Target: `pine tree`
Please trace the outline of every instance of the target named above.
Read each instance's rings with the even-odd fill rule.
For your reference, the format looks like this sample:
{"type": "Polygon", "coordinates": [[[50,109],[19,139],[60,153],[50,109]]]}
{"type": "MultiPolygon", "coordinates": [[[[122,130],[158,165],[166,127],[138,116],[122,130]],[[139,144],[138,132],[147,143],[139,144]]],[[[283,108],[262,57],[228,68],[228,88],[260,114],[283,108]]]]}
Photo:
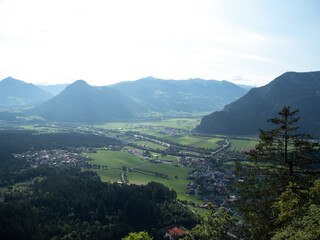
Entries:
{"type": "Polygon", "coordinates": [[[306,188],[310,187],[310,182],[320,176],[319,172],[316,168],[316,164],[320,164],[319,155],[317,148],[318,144],[314,141],[310,135],[296,133],[298,127],[294,125],[300,118],[296,116],[298,110],[291,111],[289,107],[285,107],[278,113],[279,117],[268,120],[277,127],[267,131],[260,130],[260,140],[257,146],[248,153],[249,162],[245,164],[236,163],[236,175],[238,180],[235,184],[239,196],[236,205],[247,223],[249,223],[254,239],[269,239],[272,232],[275,228],[276,221],[271,208],[276,200],[290,183],[295,183],[306,188]]]}

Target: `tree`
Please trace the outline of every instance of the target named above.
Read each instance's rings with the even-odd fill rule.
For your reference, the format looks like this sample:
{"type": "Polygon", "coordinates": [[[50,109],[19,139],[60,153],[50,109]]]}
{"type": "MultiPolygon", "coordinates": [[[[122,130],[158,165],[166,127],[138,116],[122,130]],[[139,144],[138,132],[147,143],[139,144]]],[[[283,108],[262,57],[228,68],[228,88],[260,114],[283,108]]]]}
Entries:
{"type": "Polygon", "coordinates": [[[135,233],[131,233],[127,236],[124,238],[121,239],[123,240],[150,240],[154,239],[150,237],[147,232],[143,231],[144,232],[135,233]]]}
{"type": "Polygon", "coordinates": [[[223,208],[220,208],[217,212],[214,208],[212,204],[209,204],[209,207],[210,211],[205,213],[205,216],[201,217],[200,218],[201,223],[196,225],[191,231],[187,233],[187,236],[183,239],[186,240],[199,240],[197,239],[206,240],[215,240],[228,239],[227,234],[229,228],[232,221],[229,214],[229,211],[227,211],[223,208]]]}
{"type": "Polygon", "coordinates": [[[249,163],[242,164],[238,162],[236,164],[236,175],[238,179],[235,183],[235,187],[238,192],[238,199],[235,204],[243,216],[245,221],[250,224],[252,233],[255,239],[269,239],[276,225],[276,218],[272,213],[271,208],[275,202],[277,197],[281,195],[286,189],[290,182],[298,184],[303,187],[307,188],[310,186],[310,182],[319,176],[319,172],[315,168],[315,164],[320,163],[317,148],[318,144],[314,141],[310,135],[294,133],[299,128],[294,125],[300,118],[296,116],[298,110],[291,111],[289,106],[284,108],[278,113],[279,117],[268,120],[277,127],[267,131],[260,130],[259,141],[258,145],[248,153],[249,163]]]}
{"type": "Polygon", "coordinates": [[[277,218],[276,222],[278,226],[272,239],[272,240],[305,239],[305,240],[320,239],[320,179],[314,182],[313,186],[308,189],[301,189],[301,187],[296,184],[291,183],[287,188],[287,190],[281,194],[281,195],[275,203],[273,207],[277,218]]]}

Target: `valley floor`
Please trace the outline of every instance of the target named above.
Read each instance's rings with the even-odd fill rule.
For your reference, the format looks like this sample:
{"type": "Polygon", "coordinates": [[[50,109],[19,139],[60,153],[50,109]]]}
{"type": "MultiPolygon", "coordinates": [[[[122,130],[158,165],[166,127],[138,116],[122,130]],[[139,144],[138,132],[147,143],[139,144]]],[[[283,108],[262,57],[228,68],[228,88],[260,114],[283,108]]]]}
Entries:
{"type": "MultiPolygon", "coordinates": [[[[85,126],[66,126],[49,124],[45,125],[23,126],[23,128],[36,130],[40,132],[64,132],[73,131],[111,137],[119,140],[123,143],[122,147],[109,145],[99,149],[82,149],[82,160],[86,163],[79,166],[97,172],[104,182],[116,182],[126,184],[146,184],[152,181],[159,182],[176,191],[180,201],[199,212],[203,213],[207,207],[207,202],[211,202],[216,206],[228,206],[228,202],[236,198],[235,194],[229,191],[229,187],[234,179],[233,166],[234,161],[242,161],[246,159],[245,152],[257,145],[257,140],[254,136],[242,137],[215,135],[201,135],[192,131],[199,122],[199,119],[176,118],[154,122],[136,123],[111,123],[103,125],[85,126]]],[[[60,163],[52,164],[57,167],[60,163]]]]}

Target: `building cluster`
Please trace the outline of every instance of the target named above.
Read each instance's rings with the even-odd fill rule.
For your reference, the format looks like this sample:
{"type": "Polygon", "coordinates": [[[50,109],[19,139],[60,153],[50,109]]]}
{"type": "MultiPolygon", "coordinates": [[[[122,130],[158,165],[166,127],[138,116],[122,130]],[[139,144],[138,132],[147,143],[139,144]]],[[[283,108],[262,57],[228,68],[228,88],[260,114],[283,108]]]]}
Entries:
{"type": "Polygon", "coordinates": [[[85,166],[87,161],[91,159],[89,157],[81,154],[81,151],[87,152],[91,152],[93,150],[87,149],[76,149],[72,152],[65,150],[59,149],[49,150],[33,151],[29,151],[24,153],[18,154],[14,154],[14,158],[22,159],[26,160],[32,168],[36,168],[40,166],[60,167],[66,167],[85,166]]]}
{"type": "Polygon", "coordinates": [[[183,129],[179,129],[175,128],[166,127],[161,130],[157,131],[158,134],[162,134],[167,135],[178,136],[182,134],[180,133],[184,133],[187,132],[187,131],[183,129]]]}
{"type": "Polygon", "coordinates": [[[218,206],[225,205],[226,197],[230,194],[228,190],[229,187],[234,178],[234,174],[228,171],[205,170],[205,171],[197,169],[194,173],[190,174],[190,177],[195,180],[187,186],[188,192],[190,194],[195,194],[202,193],[201,199],[205,202],[211,202],[214,206],[218,206]]]}
{"type": "Polygon", "coordinates": [[[229,189],[228,191],[230,185],[235,178],[233,171],[229,169],[217,170],[214,167],[214,161],[208,162],[205,158],[189,157],[179,157],[179,164],[188,167],[195,169],[194,171],[190,171],[189,174],[188,179],[191,179],[193,181],[186,187],[187,191],[186,194],[191,195],[199,195],[199,199],[205,202],[211,202],[215,206],[220,206],[226,204],[226,196],[230,196],[229,189]]]}

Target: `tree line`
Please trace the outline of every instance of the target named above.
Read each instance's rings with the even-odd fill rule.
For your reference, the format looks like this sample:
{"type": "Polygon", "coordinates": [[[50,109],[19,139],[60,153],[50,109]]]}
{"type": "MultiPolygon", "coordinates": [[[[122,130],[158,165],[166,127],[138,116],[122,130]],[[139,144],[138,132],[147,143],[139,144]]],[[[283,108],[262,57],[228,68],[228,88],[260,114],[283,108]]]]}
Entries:
{"type": "Polygon", "coordinates": [[[0,204],[0,231],[1,239],[120,239],[130,233],[128,232],[147,230],[154,239],[163,239],[165,227],[175,223],[179,223],[189,227],[193,226],[197,221],[192,212],[176,202],[176,193],[159,183],[152,182],[144,186],[115,184],[101,182],[100,178],[96,173],[87,171],[83,172],[77,169],[37,169],[39,176],[46,176],[41,178],[35,178],[28,191],[21,192],[12,190],[3,195],[4,200],[0,204]]]}

